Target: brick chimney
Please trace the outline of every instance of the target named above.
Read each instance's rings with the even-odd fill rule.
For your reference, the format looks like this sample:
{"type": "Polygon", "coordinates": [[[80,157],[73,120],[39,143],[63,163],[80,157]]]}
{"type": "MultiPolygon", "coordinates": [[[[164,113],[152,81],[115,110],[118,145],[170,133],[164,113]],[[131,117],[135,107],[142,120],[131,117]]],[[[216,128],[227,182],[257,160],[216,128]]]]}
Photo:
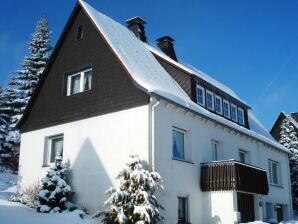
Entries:
{"type": "Polygon", "coordinates": [[[137,16],[138,17],[136,17],[126,20],[127,25],[128,29],[132,31],[135,35],[137,38],[146,43],[147,41],[147,39],[145,33],[145,29],[144,25],[147,23],[144,20],[137,16]]]}
{"type": "Polygon", "coordinates": [[[291,115],[292,118],[297,122],[298,122],[298,112],[292,112],[291,115]]]}
{"type": "Polygon", "coordinates": [[[160,38],[156,39],[158,47],[168,56],[173,59],[173,60],[178,61],[176,56],[173,43],[174,39],[173,39],[169,36],[164,36],[160,38]]]}

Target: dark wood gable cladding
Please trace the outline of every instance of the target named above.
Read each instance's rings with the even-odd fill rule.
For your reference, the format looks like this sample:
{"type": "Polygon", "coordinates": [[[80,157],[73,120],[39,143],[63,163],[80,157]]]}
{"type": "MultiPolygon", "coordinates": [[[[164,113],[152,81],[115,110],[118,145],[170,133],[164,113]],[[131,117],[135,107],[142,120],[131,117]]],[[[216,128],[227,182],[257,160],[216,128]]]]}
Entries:
{"type": "Polygon", "coordinates": [[[218,191],[233,190],[259,194],[268,195],[269,189],[266,171],[260,168],[245,164],[232,160],[227,161],[221,161],[201,164],[201,181],[200,183],[202,192],[211,191],[218,191]]]}
{"type": "Polygon", "coordinates": [[[149,102],[149,96],[135,87],[135,86],[127,71],[83,9],[77,4],[56,46],[49,63],[35,92],[31,100],[23,118],[19,125],[21,132],[26,132],[82,119],[148,104],[149,102]],[[91,90],[66,97],[65,90],[65,75],[87,67],[92,67],[92,83],[91,90]],[[77,40],[77,31],[80,26],[83,28],[84,32],[81,39],[77,40]]]}
{"type": "MultiPolygon", "coordinates": [[[[154,55],[158,61],[163,67],[174,79],[181,87],[194,102],[197,102],[196,89],[196,84],[198,84],[204,88],[207,89],[226,100],[234,104],[238,107],[241,107],[244,111],[244,116],[245,124],[244,126],[249,129],[249,126],[247,110],[250,109],[249,107],[240,101],[229,95],[220,89],[216,87],[197,76],[186,71],[167,61],[159,56],[154,54],[154,55]]],[[[233,122],[231,118],[227,118],[222,115],[218,114],[214,111],[210,110],[206,107],[204,108],[210,111],[210,112],[215,113],[219,116],[223,117],[233,122]]],[[[240,125],[242,124],[237,123],[240,125]]]]}

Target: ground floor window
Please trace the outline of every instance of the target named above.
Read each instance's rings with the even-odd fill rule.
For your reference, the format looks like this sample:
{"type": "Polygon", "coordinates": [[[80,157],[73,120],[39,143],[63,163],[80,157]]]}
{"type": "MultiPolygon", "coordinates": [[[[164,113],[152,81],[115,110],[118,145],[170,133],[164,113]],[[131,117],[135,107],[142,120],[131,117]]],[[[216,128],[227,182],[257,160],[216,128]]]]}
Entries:
{"type": "Polygon", "coordinates": [[[252,194],[242,193],[238,192],[237,194],[237,198],[238,210],[240,213],[241,218],[241,222],[250,222],[255,221],[255,217],[254,200],[254,195],[252,194]]]}
{"type": "Polygon", "coordinates": [[[47,137],[46,139],[44,153],[44,165],[48,165],[52,163],[54,163],[55,159],[58,154],[62,156],[63,154],[63,135],[55,135],[57,136],[47,137]]]}
{"type": "Polygon", "coordinates": [[[188,198],[186,197],[178,197],[178,224],[183,224],[188,223],[188,198]]]}

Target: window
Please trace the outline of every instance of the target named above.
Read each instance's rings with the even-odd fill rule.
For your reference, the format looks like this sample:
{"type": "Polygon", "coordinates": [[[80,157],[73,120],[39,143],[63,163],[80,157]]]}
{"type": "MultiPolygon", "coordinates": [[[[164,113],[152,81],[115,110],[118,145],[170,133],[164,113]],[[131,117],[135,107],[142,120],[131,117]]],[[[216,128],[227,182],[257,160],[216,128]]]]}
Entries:
{"type": "Polygon", "coordinates": [[[197,96],[197,103],[203,106],[205,106],[205,89],[202,87],[198,85],[197,86],[196,90],[197,96]]]}
{"type": "Polygon", "coordinates": [[[185,197],[178,197],[178,224],[183,224],[188,222],[188,199],[185,197]]]}
{"type": "Polygon", "coordinates": [[[207,90],[206,91],[206,100],[207,108],[211,110],[214,110],[214,101],[213,103],[214,98],[213,93],[211,91],[207,90]]]}
{"type": "Polygon", "coordinates": [[[228,118],[230,118],[230,104],[227,100],[223,100],[223,115],[228,118]]]}
{"type": "Polygon", "coordinates": [[[76,41],[77,40],[81,40],[83,37],[83,27],[82,26],[78,26],[77,31],[76,41]]]}
{"type": "Polygon", "coordinates": [[[244,125],[245,124],[244,119],[244,110],[242,108],[238,108],[238,120],[240,124],[244,125]]]}
{"type": "Polygon", "coordinates": [[[173,158],[182,159],[184,160],[185,158],[185,131],[180,130],[175,128],[175,129],[172,130],[172,137],[173,143],[172,148],[173,154],[173,158]]]}
{"type": "Polygon", "coordinates": [[[221,149],[220,149],[221,147],[220,142],[215,140],[212,140],[212,144],[213,156],[213,160],[216,161],[220,160],[222,157],[221,149]]]}
{"type": "Polygon", "coordinates": [[[48,165],[55,162],[55,159],[58,154],[62,156],[63,154],[63,135],[59,135],[55,136],[46,138],[46,141],[44,155],[44,165],[48,165]]]}
{"type": "Polygon", "coordinates": [[[239,161],[242,163],[246,163],[247,161],[247,152],[243,150],[239,150],[239,161]]]}
{"type": "Polygon", "coordinates": [[[268,163],[269,165],[269,175],[270,183],[275,185],[279,185],[281,184],[280,177],[280,164],[277,162],[271,160],[270,159],[268,163]]]}
{"type": "Polygon", "coordinates": [[[72,95],[89,90],[91,89],[92,77],[92,69],[89,69],[73,74],[67,76],[67,96],[72,95]]]}
{"type": "Polygon", "coordinates": [[[224,113],[222,111],[222,98],[216,95],[215,98],[215,112],[219,114],[220,114],[224,113]]]}
{"type": "Polygon", "coordinates": [[[232,120],[237,122],[237,106],[231,103],[231,118],[232,120]]]}

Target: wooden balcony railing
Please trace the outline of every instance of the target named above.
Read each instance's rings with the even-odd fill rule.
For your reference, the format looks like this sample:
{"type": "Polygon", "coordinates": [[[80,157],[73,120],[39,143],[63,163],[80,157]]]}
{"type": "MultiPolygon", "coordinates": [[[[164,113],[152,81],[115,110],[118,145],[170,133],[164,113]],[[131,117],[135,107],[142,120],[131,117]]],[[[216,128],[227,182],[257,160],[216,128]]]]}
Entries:
{"type": "Polygon", "coordinates": [[[241,191],[260,194],[267,195],[269,191],[269,189],[266,171],[264,169],[246,164],[233,160],[228,160],[224,161],[218,161],[207,163],[201,163],[201,189],[203,192],[208,191],[219,191],[232,190],[241,191]]]}

